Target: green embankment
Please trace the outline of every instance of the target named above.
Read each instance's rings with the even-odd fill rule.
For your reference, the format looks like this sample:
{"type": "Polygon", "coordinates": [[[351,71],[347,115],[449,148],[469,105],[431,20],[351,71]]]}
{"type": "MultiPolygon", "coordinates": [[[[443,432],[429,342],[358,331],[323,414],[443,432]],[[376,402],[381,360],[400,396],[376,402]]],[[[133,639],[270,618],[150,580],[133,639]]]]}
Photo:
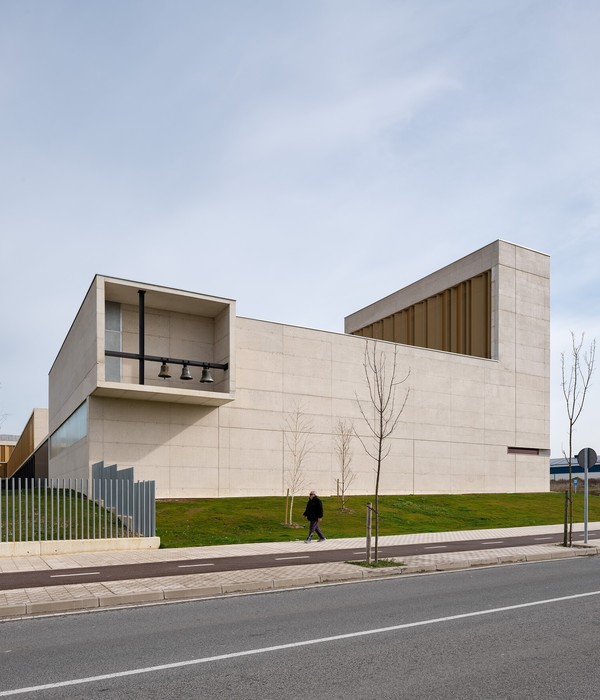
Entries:
{"type": "MultiPolygon", "coordinates": [[[[532,494],[493,494],[414,496],[380,496],[380,534],[384,535],[526,526],[562,523],[564,511],[564,493],[549,492],[532,494]]],[[[258,498],[231,498],[157,502],[157,534],[161,537],[161,547],[177,547],[274,541],[293,541],[306,537],[307,525],[302,515],[306,501],[306,497],[296,498],[294,508],[294,520],[300,528],[284,527],[285,497],[262,497],[258,498]]],[[[328,538],[361,537],[365,535],[365,519],[366,503],[374,498],[366,496],[353,496],[347,499],[347,506],[352,512],[339,512],[337,498],[323,498],[325,513],[321,527],[328,538]]],[[[600,496],[589,496],[589,521],[600,521],[600,496]]],[[[583,495],[579,493],[574,496],[574,522],[583,521],[583,495]]]]}

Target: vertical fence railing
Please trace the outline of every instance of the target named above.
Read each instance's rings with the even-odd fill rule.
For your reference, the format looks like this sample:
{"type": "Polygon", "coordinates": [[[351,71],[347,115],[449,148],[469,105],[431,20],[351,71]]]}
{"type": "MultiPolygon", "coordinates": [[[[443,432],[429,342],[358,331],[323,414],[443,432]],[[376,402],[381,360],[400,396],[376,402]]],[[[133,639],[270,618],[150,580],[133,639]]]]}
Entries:
{"type": "Polygon", "coordinates": [[[0,479],[0,543],[39,541],[141,537],[154,536],[156,531],[155,508],[155,485],[153,481],[134,482],[128,478],[98,479],[0,479]]]}

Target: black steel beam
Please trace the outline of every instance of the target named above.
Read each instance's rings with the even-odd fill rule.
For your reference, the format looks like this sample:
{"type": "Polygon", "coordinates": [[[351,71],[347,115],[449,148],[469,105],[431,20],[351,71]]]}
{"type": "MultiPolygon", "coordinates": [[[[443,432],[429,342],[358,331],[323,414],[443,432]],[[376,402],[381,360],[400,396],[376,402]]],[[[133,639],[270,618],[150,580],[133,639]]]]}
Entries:
{"type": "Polygon", "coordinates": [[[202,361],[179,359],[181,358],[172,358],[163,356],[145,355],[140,355],[140,353],[131,353],[116,351],[106,350],[104,355],[109,356],[144,361],[163,363],[178,365],[186,365],[196,367],[205,367],[213,369],[228,370],[228,363],[217,363],[202,361]]]}

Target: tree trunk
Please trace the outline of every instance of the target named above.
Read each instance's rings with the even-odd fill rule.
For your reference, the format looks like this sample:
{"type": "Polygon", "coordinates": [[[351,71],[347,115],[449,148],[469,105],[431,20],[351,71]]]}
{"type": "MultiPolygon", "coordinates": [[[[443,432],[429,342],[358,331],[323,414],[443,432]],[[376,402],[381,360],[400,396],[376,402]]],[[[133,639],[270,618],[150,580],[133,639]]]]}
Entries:
{"type": "Polygon", "coordinates": [[[367,564],[371,564],[372,557],[371,554],[372,527],[371,529],[372,521],[372,504],[367,502],[366,525],[366,558],[367,564]]]}
{"type": "Polygon", "coordinates": [[[564,525],[563,542],[563,546],[566,547],[568,546],[568,508],[569,498],[568,491],[565,491],[564,508],[564,525]]]}

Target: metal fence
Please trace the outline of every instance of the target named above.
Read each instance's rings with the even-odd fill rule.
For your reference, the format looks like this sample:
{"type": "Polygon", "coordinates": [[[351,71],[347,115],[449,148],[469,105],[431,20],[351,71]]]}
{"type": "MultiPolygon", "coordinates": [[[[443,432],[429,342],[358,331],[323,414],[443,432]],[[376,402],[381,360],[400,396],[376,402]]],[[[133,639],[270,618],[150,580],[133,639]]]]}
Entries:
{"type": "Polygon", "coordinates": [[[151,481],[134,482],[132,476],[133,470],[124,470],[125,474],[119,473],[116,478],[68,479],[0,479],[0,542],[27,542],[80,539],[92,539],[154,536],[156,527],[155,516],[155,483],[151,481]]]}

